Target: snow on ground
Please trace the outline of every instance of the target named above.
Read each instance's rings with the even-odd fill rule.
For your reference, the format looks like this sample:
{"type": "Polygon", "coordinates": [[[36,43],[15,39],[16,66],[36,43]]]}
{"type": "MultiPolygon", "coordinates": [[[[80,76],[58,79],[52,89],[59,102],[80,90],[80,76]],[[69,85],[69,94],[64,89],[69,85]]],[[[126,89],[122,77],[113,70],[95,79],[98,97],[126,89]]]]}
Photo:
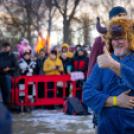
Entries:
{"type": "Polygon", "coordinates": [[[37,109],[39,110],[34,110],[30,113],[27,113],[13,114],[13,129],[14,133],[12,134],[93,134],[94,130],[92,121],[93,115],[85,116],[79,116],[65,115],[62,111],[61,109],[55,110],[49,110],[37,109]]]}

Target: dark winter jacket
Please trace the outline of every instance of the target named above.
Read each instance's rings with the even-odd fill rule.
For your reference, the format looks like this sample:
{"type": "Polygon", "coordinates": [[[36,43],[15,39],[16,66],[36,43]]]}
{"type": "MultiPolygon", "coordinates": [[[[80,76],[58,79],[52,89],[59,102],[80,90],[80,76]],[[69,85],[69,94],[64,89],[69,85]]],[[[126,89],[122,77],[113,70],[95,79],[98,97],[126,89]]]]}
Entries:
{"type": "Polygon", "coordinates": [[[0,102],[0,134],[12,134],[12,119],[11,115],[6,107],[7,106],[2,105],[4,104],[0,102]]]}
{"type": "Polygon", "coordinates": [[[9,52],[1,52],[0,55],[0,74],[8,75],[13,76],[15,69],[16,71],[18,67],[17,63],[17,60],[14,55],[13,53],[9,52]],[[9,71],[5,72],[3,69],[7,67],[11,68],[10,69],[9,71]]]}
{"type": "Polygon", "coordinates": [[[72,62],[71,58],[68,57],[66,60],[62,60],[64,59],[61,57],[60,58],[62,61],[64,69],[64,73],[67,74],[67,66],[70,65],[71,65],[71,60],[72,62]]]}
{"type": "Polygon", "coordinates": [[[80,71],[84,73],[85,74],[87,74],[88,69],[88,65],[89,59],[86,55],[86,51],[83,56],[79,56],[74,58],[73,61],[73,71],[80,71]]]}
{"type": "Polygon", "coordinates": [[[35,68],[36,74],[42,75],[45,74],[43,70],[43,66],[46,59],[46,58],[45,56],[42,60],[40,57],[36,60],[36,70],[35,68]]]}

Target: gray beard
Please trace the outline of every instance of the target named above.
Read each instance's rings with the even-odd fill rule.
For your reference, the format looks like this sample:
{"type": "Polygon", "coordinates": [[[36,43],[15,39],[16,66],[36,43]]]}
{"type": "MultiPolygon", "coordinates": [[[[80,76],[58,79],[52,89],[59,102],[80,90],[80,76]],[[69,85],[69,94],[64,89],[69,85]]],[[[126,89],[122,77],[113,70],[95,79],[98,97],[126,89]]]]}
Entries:
{"type": "Polygon", "coordinates": [[[122,51],[120,54],[116,54],[114,51],[114,55],[118,57],[123,57],[127,56],[130,51],[131,50],[124,50],[126,51],[122,51]]]}

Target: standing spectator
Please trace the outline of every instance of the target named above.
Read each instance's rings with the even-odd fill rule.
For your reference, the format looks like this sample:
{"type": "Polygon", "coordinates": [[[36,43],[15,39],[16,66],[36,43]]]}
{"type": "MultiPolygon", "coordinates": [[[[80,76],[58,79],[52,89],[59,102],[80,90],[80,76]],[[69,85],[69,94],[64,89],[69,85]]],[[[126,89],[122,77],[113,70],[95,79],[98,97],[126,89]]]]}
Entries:
{"type": "MultiPolygon", "coordinates": [[[[63,64],[64,70],[63,74],[69,74],[71,70],[71,58],[67,57],[67,53],[65,52],[63,52],[60,58],[61,59],[63,64]],[[69,71],[69,69],[70,69],[70,70],[69,71]]],[[[70,88],[69,82],[66,82],[66,86],[67,84],[66,89],[66,95],[68,98],[69,94],[69,86],[70,88]]]]}
{"type": "MultiPolygon", "coordinates": [[[[71,66],[71,58],[67,57],[67,53],[65,52],[63,52],[61,56],[60,57],[60,58],[62,61],[64,69],[64,72],[62,73],[67,74],[69,73],[67,67],[70,66],[71,66]]],[[[70,71],[71,71],[71,70],[70,69],[70,71]]]]}
{"type": "Polygon", "coordinates": [[[45,74],[43,70],[43,66],[44,62],[46,59],[45,54],[45,50],[43,49],[41,49],[39,53],[39,58],[37,58],[36,63],[36,70],[35,68],[36,74],[43,75],[45,74]]]}
{"type": "Polygon", "coordinates": [[[74,54],[73,53],[69,51],[69,47],[68,44],[63,44],[61,48],[61,52],[66,52],[68,57],[71,58],[73,58],[74,54]]]}
{"type": "MultiPolygon", "coordinates": [[[[32,62],[31,55],[30,51],[26,51],[24,54],[24,58],[22,58],[19,62],[20,71],[21,75],[32,76],[34,72],[35,66],[36,68],[36,64],[33,60],[32,62]]],[[[31,85],[28,86],[28,98],[32,100],[30,101],[34,101],[35,93],[34,85],[31,81],[30,83],[27,83],[31,85]]],[[[25,89],[24,80],[20,80],[20,84],[24,87],[22,88],[25,89]]],[[[19,95],[23,102],[24,97],[24,96],[25,95],[20,93],[19,95]]]]}
{"type": "Polygon", "coordinates": [[[87,53],[88,49],[86,45],[84,45],[83,48],[85,52],[87,57],[88,57],[88,51],[87,53]]]}
{"type": "Polygon", "coordinates": [[[32,49],[30,45],[29,46],[29,41],[27,39],[23,38],[24,39],[20,42],[22,43],[17,45],[17,46],[20,56],[19,60],[24,57],[24,53],[27,51],[30,51],[31,54],[32,49]]]}
{"type": "Polygon", "coordinates": [[[78,52],[81,47],[81,45],[79,43],[77,46],[76,44],[75,51],[74,57],[77,57],[78,56],[78,52]]]}
{"type": "Polygon", "coordinates": [[[35,67],[36,67],[36,64],[33,60],[32,62],[31,55],[30,51],[26,51],[24,54],[24,58],[22,58],[19,62],[20,72],[21,70],[20,74],[21,72],[21,75],[25,75],[29,76],[33,75],[35,67]]]}
{"type": "Polygon", "coordinates": [[[86,75],[87,75],[88,67],[89,58],[87,56],[86,58],[86,53],[82,47],[78,50],[78,57],[75,57],[73,60],[73,71],[80,71],[84,73],[86,75]]]}
{"type": "MultiPolygon", "coordinates": [[[[35,70],[36,74],[41,75],[45,75],[44,71],[43,70],[43,65],[46,59],[45,54],[45,50],[43,49],[41,49],[39,53],[39,57],[36,62],[36,69],[35,70]]],[[[44,98],[45,93],[44,86],[45,88],[44,82],[39,82],[38,85],[38,98],[44,98]]]]}
{"type": "Polygon", "coordinates": [[[11,53],[11,47],[9,43],[5,43],[1,46],[3,46],[3,51],[5,52],[1,52],[0,55],[0,85],[2,93],[2,95],[4,103],[11,103],[10,97],[11,83],[11,77],[13,76],[15,69],[16,71],[18,67],[16,58],[15,57],[13,53],[11,53]]]}
{"type": "Polygon", "coordinates": [[[60,75],[61,73],[62,71],[63,73],[63,66],[62,62],[57,56],[57,51],[56,50],[52,50],[50,53],[50,57],[47,58],[44,63],[43,67],[43,71],[44,71],[46,75],[60,75]]]}
{"type": "MultiPolygon", "coordinates": [[[[57,53],[57,51],[56,50],[52,50],[50,53],[50,57],[47,58],[44,63],[43,67],[43,71],[44,71],[46,75],[60,75],[63,71],[63,66],[62,61],[58,58],[57,53]]],[[[48,89],[53,89],[54,87],[54,83],[52,82],[48,82],[48,89]]],[[[48,97],[51,98],[54,96],[54,92],[52,91],[48,91],[48,97]]]]}
{"type": "MultiPolygon", "coordinates": [[[[83,81],[79,81],[79,79],[76,83],[76,87],[78,88],[82,88],[83,84],[83,83],[86,79],[86,77],[88,69],[88,65],[89,59],[86,55],[86,53],[82,47],[78,50],[78,57],[75,57],[73,60],[73,71],[79,71],[83,72],[85,76],[85,80],[83,81]]],[[[76,97],[80,99],[81,99],[81,91],[79,90],[77,91],[76,92],[76,97]]]]}

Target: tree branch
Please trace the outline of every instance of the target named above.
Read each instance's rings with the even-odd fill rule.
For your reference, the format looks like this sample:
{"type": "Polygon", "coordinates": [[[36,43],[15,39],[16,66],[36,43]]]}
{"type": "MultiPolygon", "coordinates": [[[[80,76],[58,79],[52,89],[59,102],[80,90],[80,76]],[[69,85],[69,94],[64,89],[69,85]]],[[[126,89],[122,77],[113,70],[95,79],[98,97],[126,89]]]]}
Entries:
{"type": "Polygon", "coordinates": [[[55,4],[54,4],[58,9],[59,11],[62,15],[63,17],[64,14],[61,9],[61,8],[58,3],[57,0],[54,0],[55,4]]]}
{"type": "Polygon", "coordinates": [[[76,8],[80,1],[81,0],[75,0],[75,5],[70,16],[69,17],[69,24],[70,22],[73,17],[75,13],[76,8]]]}

